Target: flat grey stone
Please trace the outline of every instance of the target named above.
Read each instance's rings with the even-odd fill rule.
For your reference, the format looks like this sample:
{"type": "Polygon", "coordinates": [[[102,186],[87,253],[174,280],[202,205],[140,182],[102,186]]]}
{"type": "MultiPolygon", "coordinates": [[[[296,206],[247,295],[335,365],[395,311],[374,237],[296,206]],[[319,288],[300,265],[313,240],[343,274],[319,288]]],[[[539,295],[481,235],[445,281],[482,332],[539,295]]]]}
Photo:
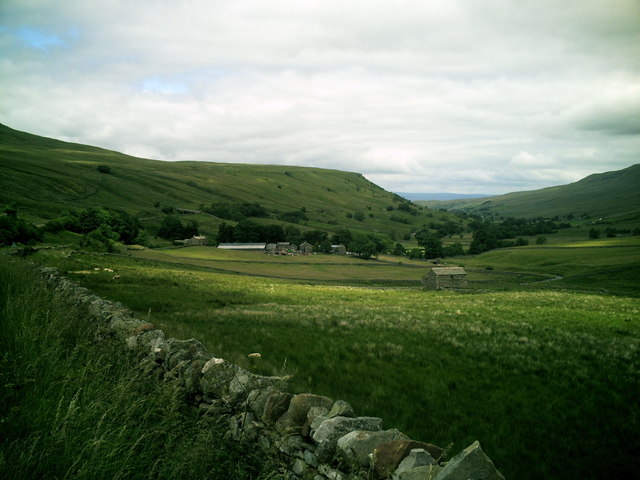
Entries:
{"type": "Polygon", "coordinates": [[[435,476],[433,480],[466,480],[470,479],[477,480],[504,480],[504,476],[498,471],[491,460],[482,450],[478,441],[476,441],[448,462],[435,476]]]}

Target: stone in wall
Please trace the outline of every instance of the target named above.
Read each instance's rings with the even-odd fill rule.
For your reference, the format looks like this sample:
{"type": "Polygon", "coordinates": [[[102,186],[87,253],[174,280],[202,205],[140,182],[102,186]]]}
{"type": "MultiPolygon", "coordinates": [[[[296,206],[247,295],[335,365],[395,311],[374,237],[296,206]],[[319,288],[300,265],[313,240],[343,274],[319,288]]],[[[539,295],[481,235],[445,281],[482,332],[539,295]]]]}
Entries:
{"type": "Polygon", "coordinates": [[[337,442],[337,452],[346,464],[368,469],[370,465],[373,452],[378,445],[392,441],[399,440],[409,440],[409,438],[397,429],[391,429],[382,431],[364,431],[360,430],[352,431],[339,438],[337,442]]]}
{"type": "Polygon", "coordinates": [[[322,461],[329,461],[336,454],[336,450],[338,439],[351,432],[356,430],[377,431],[382,430],[382,419],[375,417],[357,417],[353,418],[345,417],[335,417],[322,422],[312,437],[317,446],[316,455],[322,461]]]}
{"type": "Polygon", "coordinates": [[[471,478],[475,480],[504,480],[503,476],[495,467],[492,461],[483,452],[478,441],[476,441],[452,459],[435,475],[434,480],[466,480],[471,478]]]}

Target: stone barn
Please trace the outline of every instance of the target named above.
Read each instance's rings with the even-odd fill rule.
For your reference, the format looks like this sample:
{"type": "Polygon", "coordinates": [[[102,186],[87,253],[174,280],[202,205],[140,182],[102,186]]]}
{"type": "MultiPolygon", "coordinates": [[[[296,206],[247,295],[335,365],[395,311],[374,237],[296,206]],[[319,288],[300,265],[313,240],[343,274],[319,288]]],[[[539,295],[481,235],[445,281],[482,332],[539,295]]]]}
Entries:
{"type": "Polygon", "coordinates": [[[313,245],[308,242],[304,241],[299,247],[299,251],[304,254],[309,254],[313,253],[313,245]]]}
{"type": "Polygon", "coordinates": [[[333,254],[342,255],[346,255],[346,248],[344,245],[340,244],[338,245],[331,245],[331,250],[333,254]]]}
{"type": "Polygon", "coordinates": [[[451,288],[467,288],[467,272],[461,267],[437,267],[432,269],[422,278],[422,284],[426,289],[437,290],[451,288]]]}

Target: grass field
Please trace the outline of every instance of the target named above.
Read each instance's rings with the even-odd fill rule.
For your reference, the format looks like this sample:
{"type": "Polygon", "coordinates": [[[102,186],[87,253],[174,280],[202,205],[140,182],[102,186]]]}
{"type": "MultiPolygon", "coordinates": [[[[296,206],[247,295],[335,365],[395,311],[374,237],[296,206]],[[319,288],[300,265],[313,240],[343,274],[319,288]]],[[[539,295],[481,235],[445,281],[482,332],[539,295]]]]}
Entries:
{"type": "MultiPolygon", "coordinates": [[[[401,288],[385,288],[385,281],[367,286],[346,286],[350,279],[317,284],[343,269],[366,284],[372,277],[393,280],[402,272],[421,272],[419,261],[405,266],[389,261],[366,262],[332,256],[282,258],[250,255],[207,248],[164,250],[145,258],[80,254],[68,258],[57,252],[38,252],[39,260],[57,265],[75,279],[103,296],[121,301],[173,337],[200,339],[211,352],[263,374],[293,374],[293,391],[308,391],[350,401],[360,414],[383,416],[387,428],[398,427],[412,437],[460,450],[477,438],[507,478],[623,478],[638,468],[638,405],[640,390],[640,301],[637,296],[637,283],[623,287],[617,296],[569,291],[571,280],[560,291],[554,286],[563,280],[523,286],[517,265],[524,264],[523,273],[537,279],[553,278],[559,271],[569,279],[590,273],[578,261],[586,255],[599,259],[601,249],[575,247],[571,249],[533,248],[499,250],[473,258],[460,258],[481,288],[462,293],[420,291],[417,281],[401,288]],[[243,264],[247,272],[230,274],[216,269],[218,264],[238,272],[243,264]],[[121,277],[116,283],[110,272],[94,268],[113,268],[121,277]],[[275,278],[284,273],[288,278],[300,274],[302,281],[275,278]],[[261,352],[261,360],[246,358],[251,352],[261,352]],[[625,288],[636,291],[635,297],[622,294],[625,288]],[[605,449],[606,455],[593,455],[605,449]]],[[[637,263],[637,249],[626,247],[627,265],[637,263]]],[[[613,254],[594,267],[595,271],[617,256],[613,254]]],[[[578,283],[577,290],[591,291],[578,283]]]]}
{"type": "Polygon", "coordinates": [[[45,287],[34,271],[25,264],[0,254],[0,423],[0,478],[11,480],[49,478],[109,480],[131,478],[164,479],[190,478],[269,479],[277,466],[223,438],[225,431],[214,416],[200,416],[186,408],[179,390],[158,383],[153,377],[138,369],[136,360],[127,355],[121,345],[95,341],[95,326],[87,322],[85,312],[79,308],[70,308],[45,287]]]}

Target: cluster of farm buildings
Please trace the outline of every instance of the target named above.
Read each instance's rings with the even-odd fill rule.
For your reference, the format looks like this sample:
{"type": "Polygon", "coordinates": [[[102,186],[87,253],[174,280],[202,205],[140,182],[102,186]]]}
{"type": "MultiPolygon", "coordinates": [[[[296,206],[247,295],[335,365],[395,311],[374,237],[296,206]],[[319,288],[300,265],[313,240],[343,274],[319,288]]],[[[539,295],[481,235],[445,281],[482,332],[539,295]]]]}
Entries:
{"type": "MultiPolygon", "coordinates": [[[[217,247],[221,249],[245,251],[263,251],[268,254],[281,255],[297,255],[312,254],[314,248],[312,244],[308,242],[304,242],[299,245],[288,242],[279,242],[275,243],[220,243],[217,247]]],[[[201,246],[208,245],[208,240],[206,236],[193,236],[192,238],[174,241],[175,244],[187,246],[201,246]]],[[[331,253],[341,255],[346,255],[347,251],[345,245],[340,244],[331,246],[331,253]]]]}
{"type": "MultiPolygon", "coordinates": [[[[255,251],[263,251],[268,254],[277,255],[307,255],[313,253],[313,245],[307,242],[298,245],[288,242],[280,242],[276,243],[220,243],[217,248],[232,250],[255,251]]],[[[347,251],[344,245],[331,245],[331,253],[341,255],[346,255],[347,251]]]]}
{"type": "MultiPolygon", "coordinates": [[[[298,245],[287,242],[279,242],[277,243],[222,243],[218,245],[218,248],[229,250],[246,251],[256,251],[263,252],[274,255],[307,255],[313,253],[313,245],[307,242],[298,245]]],[[[447,289],[449,288],[458,289],[467,287],[467,272],[461,267],[434,267],[422,278],[422,284],[426,289],[433,290],[447,289]]],[[[194,236],[194,237],[177,242],[186,246],[207,245],[207,237],[203,236],[194,236]]],[[[344,245],[332,245],[332,253],[340,255],[346,255],[347,251],[344,245]]]]}

